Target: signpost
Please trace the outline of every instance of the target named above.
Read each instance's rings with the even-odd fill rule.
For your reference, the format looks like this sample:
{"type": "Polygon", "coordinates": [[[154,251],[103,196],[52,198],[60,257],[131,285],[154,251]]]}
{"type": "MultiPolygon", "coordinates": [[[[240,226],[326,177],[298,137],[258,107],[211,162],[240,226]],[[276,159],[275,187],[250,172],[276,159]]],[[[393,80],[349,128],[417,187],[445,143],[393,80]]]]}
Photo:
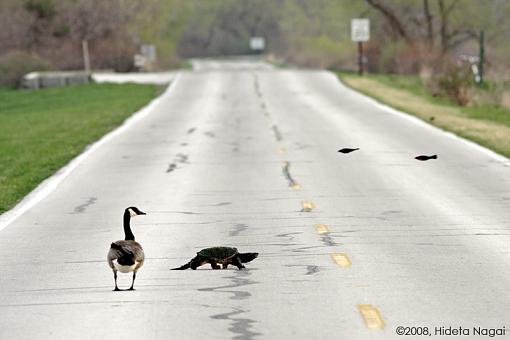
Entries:
{"type": "Polygon", "coordinates": [[[361,18],[351,19],[351,38],[353,42],[358,42],[358,71],[361,76],[365,70],[363,66],[364,62],[363,51],[363,43],[369,40],[370,33],[369,24],[369,19],[361,18]]]}
{"type": "Polygon", "coordinates": [[[482,84],[484,80],[484,65],[485,55],[484,36],[484,31],[480,31],[479,44],[479,50],[480,48],[479,55],[479,67],[478,65],[479,73],[479,84],[482,84]]]}

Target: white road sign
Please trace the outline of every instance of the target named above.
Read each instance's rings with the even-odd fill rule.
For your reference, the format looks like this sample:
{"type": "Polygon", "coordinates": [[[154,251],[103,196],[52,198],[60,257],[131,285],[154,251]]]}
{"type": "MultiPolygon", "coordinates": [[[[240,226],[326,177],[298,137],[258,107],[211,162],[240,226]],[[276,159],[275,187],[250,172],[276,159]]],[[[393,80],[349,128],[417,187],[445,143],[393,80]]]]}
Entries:
{"type": "Polygon", "coordinates": [[[265,48],[265,38],[263,37],[252,37],[250,40],[250,48],[253,50],[264,50],[265,48]]]}
{"type": "Polygon", "coordinates": [[[359,19],[352,19],[351,22],[351,37],[352,41],[357,42],[365,42],[369,40],[370,33],[369,24],[369,19],[361,19],[357,18],[359,19]]]}
{"type": "Polygon", "coordinates": [[[142,44],[140,50],[141,50],[141,54],[149,61],[151,62],[155,62],[156,60],[156,49],[155,45],[149,44],[142,44]]]}

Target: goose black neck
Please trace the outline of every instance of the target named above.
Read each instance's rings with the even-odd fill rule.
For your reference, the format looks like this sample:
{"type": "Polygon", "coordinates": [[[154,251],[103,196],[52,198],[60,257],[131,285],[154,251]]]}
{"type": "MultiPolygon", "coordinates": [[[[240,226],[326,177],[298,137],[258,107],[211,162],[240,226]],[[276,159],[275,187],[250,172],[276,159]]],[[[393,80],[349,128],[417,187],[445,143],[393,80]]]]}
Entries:
{"type": "Polygon", "coordinates": [[[130,220],[131,216],[129,212],[129,211],[126,210],[124,214],[123,220],[125,236],[125,240],[135,240],[135,238],[131,230],[130,225],[130,220]]]}

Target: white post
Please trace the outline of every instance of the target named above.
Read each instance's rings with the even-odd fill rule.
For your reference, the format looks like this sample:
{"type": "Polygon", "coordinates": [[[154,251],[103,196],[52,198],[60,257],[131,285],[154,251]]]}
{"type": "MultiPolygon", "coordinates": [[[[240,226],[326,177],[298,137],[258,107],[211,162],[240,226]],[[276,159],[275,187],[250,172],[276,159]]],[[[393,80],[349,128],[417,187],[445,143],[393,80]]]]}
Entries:
{"type": "Polygon", "coordinates": [[[89,53],[88,46],[88,41],[86,40],[82,40],[82,48],[83,52],[84,68],[86,73],[89,74],[90,74],[91,70],[89,53]]]}

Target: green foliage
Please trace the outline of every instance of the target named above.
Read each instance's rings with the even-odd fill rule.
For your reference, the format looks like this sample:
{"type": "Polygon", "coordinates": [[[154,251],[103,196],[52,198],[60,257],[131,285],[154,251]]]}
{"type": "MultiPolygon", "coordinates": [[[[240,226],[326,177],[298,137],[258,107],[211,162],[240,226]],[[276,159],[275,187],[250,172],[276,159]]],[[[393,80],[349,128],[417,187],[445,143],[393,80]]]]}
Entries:
{"type": "Polygon", "coordinates": [[[56,13],[55,5],[52,0],[25,0],[24,7],[30,12],[35,13],[38,18],[43,19],[49,19],[53,18],[56,13]]]}
{"type": "Polygon", "coordinates": [[[377,71],[388,73],[412,73],[416,72],[416,68],[409,67],[409,63],[416,59],[414,59],[409,57],[409,47],[402,41],[395,42],[389,42],[385,44],[380,47],[381,51],[380,55],[376,59],[375,61],[369,60],[370,63],[375,62],[377,63],[377,71]]]}
{"type": "Polygon", "coordinates": [[[350,34],[350,19],[358,16],[367,8],[363,1],[351,1],[319,0],[311,2],[294,0],[285,0],[280,9],[282,13],[280,22],[282,41],[281,48],[275,48],[274,52],[291,62],[299,65],[328,67],[328,68],[341,66],[345,68],[355,68],[356,44],[351,41],[350,34]]]}
{"type": "Polygon", "coordinates": [[[163,68],[176,68],[181,66],[181,59],[177,52],[177,45],[184,29],[191,16],[204,4],[208,4],[213,1],[202,2],[175,0],[144,0],[144,5],[140,7],[139,11],[130,24],[130,28],[142,43],[155,44],[157,51],[159,66],[163,68]]]}
{"type": "Polygon", "coordinates": [[[262,36],[266,38],[266,43],[270,46],[278,44],[280,32],[278,23],[281,13],[278,9],[278,3],[273,0],[240,1],[234,0],[225,0],[223,1],[211,1],[197,6],[195,11],[186,24],[178,43],[178,53],[183,56],[202,56],[247,54],[252,53],[249,47],[249,39],[253,36],[262,36]]]}
{"type": "Polygon", "coordinates": [[[86,146],[117,126],[132,113],[148,102],[158,92],[158,87],[150,85],[138,85],[89,84],[71,87],[44,89],[36,91],[0,89],[0,171],[0,213],[9,209],[20,199],[28,193],[44,179],[52,174],[81,152],[86,146]]]}
{"type": "Polygon", "coordinates": [[[19,87],[21,84],[21,79],[26,74],[35,71],[43,71],[51,68],[50,64],[46,61],[34,54],[18,51],[13,51],[8,53],[0,58],[0,86],[19,87]]]}

